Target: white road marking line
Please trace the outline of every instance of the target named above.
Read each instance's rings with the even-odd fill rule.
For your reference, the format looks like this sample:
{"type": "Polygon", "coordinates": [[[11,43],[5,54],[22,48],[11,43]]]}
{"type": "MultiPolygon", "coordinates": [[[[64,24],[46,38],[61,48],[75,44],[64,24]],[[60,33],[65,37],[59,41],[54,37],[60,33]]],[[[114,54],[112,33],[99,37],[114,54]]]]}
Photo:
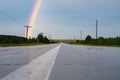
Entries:
{"type": "Polygon", "coordinates": [[[48,80],[49,76],[53,66],[54,66],[55,60],[58,53],[59,49],[61,45],[58,46],[42,55],[39,57],[35,59],[28,64],[18,69],[2,79],[0,80],[48,80]]]}

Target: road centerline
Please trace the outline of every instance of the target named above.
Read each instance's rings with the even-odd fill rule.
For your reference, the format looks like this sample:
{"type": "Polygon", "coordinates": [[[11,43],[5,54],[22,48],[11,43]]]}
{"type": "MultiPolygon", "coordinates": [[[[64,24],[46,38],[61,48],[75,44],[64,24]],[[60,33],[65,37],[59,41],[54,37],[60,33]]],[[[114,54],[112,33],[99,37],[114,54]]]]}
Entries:
{"type": "Polygon", "coordinates": [[[5,77],[0,80],[48,80],[49,76],[53,66],[54,66],[55,60],[58,53],[59,49],[61,45],[58,46],[54,48],[42,55],[32,61],[28,64],[22,67],[11,73],[5,77]]]}

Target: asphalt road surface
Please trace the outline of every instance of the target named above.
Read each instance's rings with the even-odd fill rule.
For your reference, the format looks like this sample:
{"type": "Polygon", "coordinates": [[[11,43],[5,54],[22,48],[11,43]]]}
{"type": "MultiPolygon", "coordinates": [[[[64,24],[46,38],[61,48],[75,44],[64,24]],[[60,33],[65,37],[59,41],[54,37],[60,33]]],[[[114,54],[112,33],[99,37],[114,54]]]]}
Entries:
{"type": "Polygon", "coordinates": [[[24,47],[14,47],[0,48],[0,80],[120,80],[120,48],[106,47],[84,46],[72,45],[60,43],[61,44],[56,44],[40,46],[24,47]]]}

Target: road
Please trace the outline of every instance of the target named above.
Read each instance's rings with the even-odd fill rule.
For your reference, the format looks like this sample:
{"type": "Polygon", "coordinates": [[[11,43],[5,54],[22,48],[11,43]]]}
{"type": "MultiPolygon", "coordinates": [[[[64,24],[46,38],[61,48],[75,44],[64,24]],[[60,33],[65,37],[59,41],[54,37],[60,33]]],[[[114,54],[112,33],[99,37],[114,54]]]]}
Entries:
{"type": "Polygon", "coordinates": [[[60,43],[60,44],[45,45],[41,46],[21,47],[14,47],[0,48],[0,80],[119,80],[120,78],[120,48],[106,47],[86,46],[71,45],[67,44],[60,43]]]}

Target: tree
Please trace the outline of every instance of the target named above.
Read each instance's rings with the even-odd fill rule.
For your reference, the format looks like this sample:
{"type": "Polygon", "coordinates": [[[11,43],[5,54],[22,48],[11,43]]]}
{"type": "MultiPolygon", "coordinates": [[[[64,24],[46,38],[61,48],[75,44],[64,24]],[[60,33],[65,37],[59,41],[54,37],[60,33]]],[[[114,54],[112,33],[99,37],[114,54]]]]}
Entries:
{"type": "Polygon", "coordinates": [[[97,41],[99,45],[101,45],[105,44],[105,40],[104,37],[100,36],[102,37],[99,37],[97,41]]]}
{"type": "Polygon", "coordinates": [[[92,38],[89,34],[85,39],[86,44],[87,43],[90,43],[92,40],[92,38]]]}
{"type": "Polygon", "coordinates": [[[38,38],[37,36],[38,42],[43,42],[43,33],[38,34],[38,38]]]}
{"type": "Polygon", "coordinates": [[[49,43],[50,42],[48,38],[45,36],[43,36],[43,33],[40,33],[37,38],[36,38],[39,43],[49,43]]]}
{"type": "Polygon", "coordinates": [[[26,38],[17,36],[7,35],[0,35],[0,43],[5,44],[17,44],[24,43],[28,40],[26,38]]]}
{"type": "Polygon", "coordinates": [[[48,38],[45,36],[43,39],[44,44],[45,43],[49,43],[50,42],[48,38]]]}

